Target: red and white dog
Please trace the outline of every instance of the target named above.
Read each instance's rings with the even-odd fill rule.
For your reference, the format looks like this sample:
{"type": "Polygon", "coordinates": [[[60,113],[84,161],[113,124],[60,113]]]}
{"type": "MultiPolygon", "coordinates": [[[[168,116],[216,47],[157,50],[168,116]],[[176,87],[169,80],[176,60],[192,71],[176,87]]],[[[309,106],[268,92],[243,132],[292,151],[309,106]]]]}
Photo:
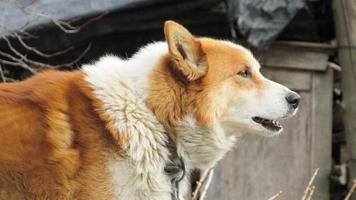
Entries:
{"type": "Polygon", "coordinates": [[[179,24],[167,20],[164,29],[167,42],[156,42],[143,47],[131,59],[123,59],[113,56],[107,56],[92,64],[86,65],[80,70],[71,72],[47,71],[21,82],[0,84],[0,199],[76,199],[165,200],[172,199],[173,190],[171,178],[165,171],[167,164],[171,162],[172,152],[168,147],[169,140],[174,144],[174,152],[184,163],[186,174],[179,183],[179,199],[188,194],[188,175],[191,169],[196,168],[204,170],[213,167],[234,144],[234,136],[249,133],[256,133],[266,136],[278,135],[283,129],[277,121],[292,116],[296,113],[299,101],[299,96],[287,88],[263,77],[259,71],[260,65],[251,52],[240,46],[227,41],[195,37],[179,24]]]}

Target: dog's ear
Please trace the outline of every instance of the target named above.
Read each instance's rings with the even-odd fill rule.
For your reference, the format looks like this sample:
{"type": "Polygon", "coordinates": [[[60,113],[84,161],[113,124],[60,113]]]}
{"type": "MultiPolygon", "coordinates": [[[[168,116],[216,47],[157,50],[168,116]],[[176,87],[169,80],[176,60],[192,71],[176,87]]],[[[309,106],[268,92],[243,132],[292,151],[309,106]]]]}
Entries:
{"type": "Polygon", "coordinates": [[[166,40],[168,44],[169,52],[171,56],[174,60],[178,69],[189,81],[193,81],[198,79],[203,76],[206,72],[207,68],[206,60],[204,52],[202,50],[200,41],[196,38],[185,28],[179,24],[175,22],[171,21],[166,21],[164,27],[164,31],[166,40]]]}

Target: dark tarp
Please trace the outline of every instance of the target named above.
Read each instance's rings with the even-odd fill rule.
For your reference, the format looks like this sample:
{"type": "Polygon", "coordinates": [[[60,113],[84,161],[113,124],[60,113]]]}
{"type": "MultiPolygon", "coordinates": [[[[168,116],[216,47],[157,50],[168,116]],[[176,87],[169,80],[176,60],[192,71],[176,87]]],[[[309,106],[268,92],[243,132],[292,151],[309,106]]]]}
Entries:
{"type": "Polygon", "coordinates": [[[0,33],[4,34],[24,28],[29,29],[52,22],[52,19],[61,20],[70,20],[83,18],[89,16],[98,15],[105,12],[112,12],[116,11],[142,7],[142,6],[155,5],[160,3],[170,1],[168,0],[4,0],[0,2],[0,33]]]}
{"type": "Polygon", "coordinates": [[[229,0],[228,3],[229,12],[228,12],[230,20],[237,30],[244,38],[249,44],[255,47],[260,48],[268,46],[283,30],[289,23],[300,9],[304,8],[305,6],[304,0],[229,0]]]}
{"type": "MultiPolygon", "coordinates": [[[[305,5],[311,2],[318,4],[322,2],[328,2],[331,0],[306,0],[286,0],[4,0],[0,2],[0,34],[6,35],[15,30],[24,29],[36,29],[47,30],[47,25],[53,25],[52,19],[64,20],[75,24],[80,20],[106,13],[116,17],[112,19],[109,23],[97,26],[89,36],[101,35],[113,32],[138,31],[160,28],[162,23],[165,19],[180,19],[185,18],[181,22],[189,27],[189,23],[206,25],[208,21],[214,21],[215,13],[224,14],[231,27],[228,34],[233,30],[252,46],[261,49],[267,47],[281,34],[284,39],[293,39],[311,41],[316,41],[319,35],[330,32],[329,30],[323,31],[318,30],[316,21],[312,11],[305,5]],[[282,32],[292,20],[296,22],[292,29],[282,32]],[[227,5],[227,9],[218,7],[223,4],[227,5]],[[207,8],[213,11],[205,12],[207,8]],[[297,20],[293,19],[299,13],[297,20]]],[[[68,45],[72,41],[66,40],[61,44],[68,45]]],[[[90,34],[83,31],[77,37],[90,34]]],[[[220,31],[209,28],[214,32],[220,31]]],[[[220,22],[222,18],[219,18],[216,22],[220,22]]],[[[326,10],[322,8],[317,10],[326,10]]],[[[221,28],[222,31],[227,29],[221,28]]]]}

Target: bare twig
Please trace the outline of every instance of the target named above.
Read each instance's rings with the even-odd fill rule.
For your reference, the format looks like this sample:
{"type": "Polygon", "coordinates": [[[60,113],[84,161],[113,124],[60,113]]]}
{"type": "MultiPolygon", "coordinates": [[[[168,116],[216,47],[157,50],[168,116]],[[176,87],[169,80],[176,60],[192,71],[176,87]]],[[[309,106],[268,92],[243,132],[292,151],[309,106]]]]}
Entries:
{"type": "MultiPolygon", "coordinates": [[[[34,68],[52,68],[52,66],[50,65],[39,62],[29,59],[24,55],[14,48],[11,43],[7,37],[2,36],[2,38],[6,41],[7,45],[12,52],[17,56],[20,58],[15,58],[15,57],[3,52],[0,52],[0,54],[10,59],[15,62],[17,62],[21,65],[17,65],[29,70],[31,73],[35,73],[36,72],[34,68]],[[28,66],[30,65],[34,67],[32,67],[28,66]]],[[[6,64],[8,63],[4,63],[2,64],[6,64]]]]}
{"type": "Polygon", "coordinates": [[[18,62],[23,60],[20,59],[15,57],[10,54],[7,53],[0,50],[0,55],[5,57],[13,61],[14,61],[18,62]]]}
{"type": "Polygon", "coordinates": [[[25,57],[25,56],[15,49],[12,45],[8,38],[4,36],[1,37],[6,41],[6,42],[9,49],[16,55],[20,57],[20,58],[25,57]]]}
{"type": "MultiPolygon", "coordinates": [[[[92,23],[103,18],[103,17],[109,13],[107,11],[100,14],[88,20],[82,24],[78,26],[75,26],[69,23],[62,20],[56,19],[46,14],[38,12],[38,11],[29,10],[28,6],[22,6],[19,2],[15,1],[13,1],[14,5],[18,8],[20,9],[27,14],[30,15],[47,19],[51,21],[57,26],[64,32],[67,33],[72,34],[76,33],[80,31],[87,26],[92,23]]],[[[23,26],[25,27],[28,25],[26,24],[23,26]]]]}
{"type": "Polygon", "coordinates": [[[278,193],[268,199],[269,200],[274,200],[278,198],[278,197],[284,192],[280,191],[278,193]]]}
{"type": "MultiPolygon", "coordinates": [[[[35,39],[39,37],[35,35],[26,31],[32,20],[26,23],[15,32],[6,37],[0,33],[0,39],[3,39],[7,43],[8,50],[4,51],[0,50],[0,81],[13,80],[5,75],[3,66],[17,66],[29,71],[33,74],[43,69],[57,69],[63,67],[71,67],[78,62],[90,51],[91,47],[91,42],[82,53],[72,61],[64,64],[52,65],[37,61],[30,58],[31,57],[26,54],[31,53],[30,55],[35,54],[44,58],[51,58],[57,56],[63,55],[74,49],[74,46],[71,46],[63,50],[49,53],[44,52],[35,47],[28,44],[26,40],[28,38],[35,39]],[[16,41],[20,45],[21,49],[17,49],[12,40],[10,42],[10,37],[13,37],[16,41]]],[[[28,7],[20,4],[16,1],[12,1],[15,5],[25,13],[33,16],[39,18],[44,18],[50,20],[64,32],[67,33],[76,33],[88,26],[90,24],[101,19],[110,12],[104,12],[85,21],[76,24],[82,23],[78,26],[72,24],[72,22],[68,22],[56,19],[49,15],[37,12],[32,10],[28,7]]]]}
{"type": "Polygon", "coordinates": [[[88,20],[84,23],[79,26],[76,27],[79,28],[81,30],[94,22],[99,20],[101,19],[109,13],[110,12],[105,11],[107,12],[104,12],[100,14],[99,15],[92,18],[88,20]]]}
{"type": "Polygon", "coordinates": [[[308,195],[307,200],[311,200],[315,190],[315,186],[312,186],[309,191],[310,191],[308,195]]]}
{"type": "Polygon", "coordinates": [[[48,15],[41,13],[33,11],[29,11],[25,9],[21,9],[28,14],[33,15],[39,17],[45,18],[52,21],[52,22],[60,28],[63,32],[71,34],[77,33],[90,24],[101,19],[110,12],[104,12],[88,20],[84,23],[80,25],[76,26],[62,20],[56,19],[48,15]]]}
{"type": "MultiPolygon", "coordinates": [[[[63,67],[69,67],[78,62],[88,53],[91,48],[91,43],[89,43],[89,44],[85,50],[74,60],[68,63],[60,64],[55,66],[47,64],[30,59],[25,55],[20,52],[11,44],[10,40],[6,37],[2,36],[2,37],[6,42],[8,47],[11,51],[11,52],[18,57],[16,57],[10,54],[0,51],[0,55],[1,55],[11,60],[8,60],[0,59],[0,63],[8,65],[17,66],[19,66],[25,69],[30,71],[32,73],[37,73],[36,69],[44,69],[48,68],[51,69],[55,69],[63,67]]],[[[28,50],[44,57],[52,57],[58,55],[63,54],[73,48],[68,48],[62,51],[57,52],[52,54],[46,54],[34,48],[29,46],[23,41],[19,35],[16,35],[17,38],[24,47],[28,50]]]]}
{"type": "Polygon", "coordinates": [[[356,188],[356,179],[354,179],[353,182],[353,184],[347,195],[344,200],[349,200],[351,197],[356,188]]]}
{"type": "Polygon", "coordinates": [[[329,62],[328,62],[327,66],[334,70],[339,72],[343,70],[342,69],[341,66],[336,64],[337,63],[329,62]]]}
{"type": "Polygon", "coordinates": [[[27,38],[36,39],[39,37],[31,33],[29,33],[29,32],[22,29],[20,30],[19,30],[16,32],[20,35],[22,36],[20,37],[27,39],[27,38]]]}
{"type": "Polygon", "coordinates": [[[0,59],[0,63],[7,65],[16,66],[17,66],[21,67],[29,71],[34,74],[35,72],[36,74],[36,70],[32,68],[26,63],[21,59],[17,58],[16,58],[13,56],[4,52],[0,51],[0,55],[1,55],[13,61],[3,60],[5,59],[0,59]]]}
{"type": "Polygon", "coordinates": [[[209,173],[208,176],[204,184],[204,186],[200,193],[200,200],[203,200],[204,199],[206,195],[210,185],[213,178],[214,172],[213,168],[210,173],[209,171],[209,173]]]}
{"type": "Polygon", "coordinates": [[[5,77],[3,69],[1,63],[0,66],[0,82],[6,82],[6,77],[5,77]]]}
{"type": "Polygon", "coordinates": [[[75,48],[72,46],[63,50],[59,51],[49,54],[42,52],[35,48],[30,46],[24,42],[22,38],[18,33],[14,33],[15,35],[15,36],[22,46],[28,50],[33,52],[40,56],[47,58],[49,58],[57,56],[62,55],[73,49],[75,48]]]}
{"type": "Polygon", "coordinates": [[[90,50],[92,45],[93,44],[89,43],[86,49],[74,60],[68,63],[57,65],[53,67],[55,68],[66,67],[70,67],[75,64],[79,62],[90,50]]]}
{"type": "Polygon", "coordinates": [[[195,190],[192,194],[192,200],[198,200],[198,195],[203,185],[207,179],[212,170],[213,169],[208,169],[210,170],[206,170],[199,181],[197,182],[197,186],[195,190]]]}
{"type": "Polygon", "coordinates": [[[314,173],[309,182],[307,187],[304,192],[304,194],[302,198],[302,200],[306,200],[309,195],[311,191],[311,189],[313,182],[317,175],[319,171],[319,168],[317,168],[314,173]]]}
{"type": "Polygon", "coordinates": [[[60,28],[63,32],[68,33],[77,33],[79,30],[80,29],[68,23],[60,20],[55,19],[52,17],[45,14],[34,11],[30,11],[24,7],[23,7],[20,5],[15,0],[15,5],[24,12],[29,15],[32,15],[38,17],[44,18],[50,20],[60,28]]]}
{"type": "Polygon", "coordinates": [[[66,22],[60,20],[52,19],[51,19],[53,23],[57,25],[63,32],[72,34],[76,33],[80,31],[80,28],[76,27],[73,26],[66,22]]]}
{"type": "Polygon", "coordinates": [[[19,1],[18,4],[18,5],[22,7],[23,8],[29,7],[30,6],[34,4],[32,3],[34,3],[38,0],[33,0],[30,2],[26,2],[28,3],[24,6],[23,7],[19,1]]]}

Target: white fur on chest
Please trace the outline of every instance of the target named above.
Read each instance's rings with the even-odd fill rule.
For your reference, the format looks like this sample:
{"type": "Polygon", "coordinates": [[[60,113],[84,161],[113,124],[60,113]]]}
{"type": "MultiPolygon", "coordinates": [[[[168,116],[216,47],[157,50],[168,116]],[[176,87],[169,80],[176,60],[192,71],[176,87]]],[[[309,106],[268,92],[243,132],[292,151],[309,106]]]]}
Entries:
{"type": "Polygon", "coordinates": [[[112,176],[111,181],[113,192],[114,190],[115,199],[122,200],[140,200],[144,199],[151,200],[171,200],[171,190],[170,183],[165,175],[157,170],[157,173],[150,173],[142,174],[137,171],[137,165],[133,163],[128,159],[119,158],[117,155],[113,155],[108,163],[107,168],[109,172],[112,176]]]}
{"type": "Polygon", "coordinates": [[[220,125],[221,124],[217,124],[212,128],[207,128],[203,126],[199,123],[192,117],[188,117],[184,118],[176,129],[177,133],[177,151],[183,158],[190,168],[197,168],[203,170],[203,171],[211,168],[215,166],[233,146],[236,140],[234,136],[226,136],[225,132],[220,125]]]}
{"type": "Polygon", "coordinates": [[[156,43],[145,47],[132,58],[128,60],[123,60],[114,56],[108,56],[101,59],[96,64],[84,66],[83,70],[86,74],[86,80],[92,88],[94,95],[101,103],[101,107],[99,112],[105,112],[109,117],[111,124],[121,133],[127,134],[129,138],[128,148],[123,156],[116,152],[111,155],[108,162],[107,169],[111,177],[112,189],[116,199],[125,200],[167,200],[171,198],[171,185],[169,179],[164,172],[164,168],[169,156],[169,152],[166,147],[167,137],[162,126],[145,104],[148,86],[148,78],[151,71],[158,63],[161,56],[167,52],[167,47],[165,43],[156,43]]]}

